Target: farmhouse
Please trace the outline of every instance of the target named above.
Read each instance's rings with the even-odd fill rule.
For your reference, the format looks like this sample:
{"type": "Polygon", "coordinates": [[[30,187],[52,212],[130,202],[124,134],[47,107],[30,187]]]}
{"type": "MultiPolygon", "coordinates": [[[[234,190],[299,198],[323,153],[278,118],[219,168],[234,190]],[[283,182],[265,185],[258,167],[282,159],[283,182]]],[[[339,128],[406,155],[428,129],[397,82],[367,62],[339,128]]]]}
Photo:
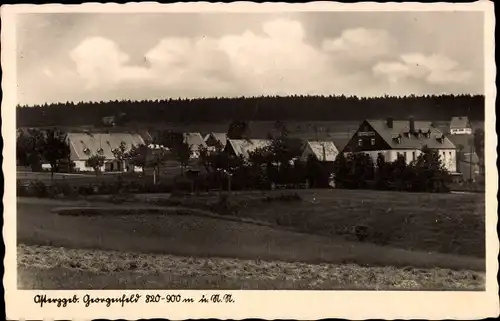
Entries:
{"type": "Polygon", "coordinates": [[[67,137],[70,148],[70,158],[75,164],[75,171],[93,171],[93,168],[87,166],[86,161],[94,155],[99,154],[105,157],[105,163],[100,171],[140,171],[140,169],[135,167],[133,168],[124,162],[117,161],[112,151],[118,148],[124,142],[127,152],[134,145],[145,144],[143,139],[139,134],[123,133],[93,133],[87,132],[81,133],[69,132],[67,137]]]}
{"type": "Polygon", "coordinates": [[[184,143],[186,143],[191,146],[192,153],[192,157],[194,158],[198,158],[199,156],[199,151],[200,147],[207,147],[207,145],[200,133],[184,133],[183,135],[184,139],[184,143]]]}
{"type": "Polygon", "coordinates": [[[304,148],[303,152],[300,158],[302,161],[306,162],[310,156],[314,156],[317,159],[322,162],[334,162],[339,152],[337,148],[334,143],[335,142],[329,141],[307,141],[304,148]]]}
{"type": "Polygon", "coordinates": [[[250,153],[258,149],[259,148],[263,148],[270,145],[271,141],[262,139],[229,139],[226,144],[225,151],[232,155],[238,156],[243,158],[248,159],[250,153]]]}
{"type": "Polygon", "coordinates": [[[227,134],[225,133],[216,133],[212,132],[205,136],[204,140],[208,147],[214,147],[218,145],[222,146],[223,149],[226,146],[227,142],[227,134]]]}
{"type": "Polygon", "coordinates": [[[347,153],[363,152],[370,155],[375,162],[380,152],[384,156],[386,161],[395,161],[399,155],[403,156],[407,163],[416,160],[424,146],[426,146],[431,149],[437,150],[446,169],[452,173],[456,173],[456,147],[443,133],[433,126],[430,121],[415,121],[414,119],[404,120],[395,120],[389,118],[386,120],[366,120],[362,122],[358,129],[344,148],[342,152],[347,153]]]}
{"type": "Polygon", "coordinates": [[[472,134],[472,130],[470,122],[468,118],[469,117],[458,116],[456,117],[452,117],[450,124],[450,134],[454,135],[461,134],[465,134],[470,135],[472,134]]]}

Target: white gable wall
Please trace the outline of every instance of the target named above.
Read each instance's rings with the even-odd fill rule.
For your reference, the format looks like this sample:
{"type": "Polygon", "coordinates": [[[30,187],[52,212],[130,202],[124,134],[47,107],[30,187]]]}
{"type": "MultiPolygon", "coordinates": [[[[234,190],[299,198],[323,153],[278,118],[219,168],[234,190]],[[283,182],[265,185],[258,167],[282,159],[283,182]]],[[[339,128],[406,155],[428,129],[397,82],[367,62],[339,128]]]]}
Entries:
{"type": "MultiPolygon", "coordinates": [[[[406,163],[409,164],[414,160],[415,160],[423,153],[419,150],[407,150],[399,149],[397,150],[387,150],[365,151],[363,152],[371,157],[375,165],[377,160],[379,153],[383,154],[386,162],[392,162],[397,160],[399,154],[406,158],[406,163]]],[[[438,152],[440,156],[440,159],[446,169],[450,172],[454,173],[458,170],[456,165],[457,161],[456,150],[454,149],[439,149],[438,152]]],[[[350,153],[344,153],[347,158],[350,153]]]]}

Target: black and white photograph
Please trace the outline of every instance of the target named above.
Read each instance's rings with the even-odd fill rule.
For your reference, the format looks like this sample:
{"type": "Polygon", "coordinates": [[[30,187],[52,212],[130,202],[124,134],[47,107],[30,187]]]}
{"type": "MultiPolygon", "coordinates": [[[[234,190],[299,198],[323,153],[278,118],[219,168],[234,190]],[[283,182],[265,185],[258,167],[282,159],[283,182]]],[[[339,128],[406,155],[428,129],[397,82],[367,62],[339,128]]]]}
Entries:
{"type": "Polygon", "coordinates": [[[148,292],[188,290],[216,291],[221,294],[236,290],[285,290],[299,293],[363,291],[380,292],[431,291],[445,293],[484,293],[499,286],[487,287],[487,279],[496,280],[498,265],[490,265],[486,258],[496,261],[498,242],[495,228],[497,183],[494,83],[487,72],[494,69],[491,23],[493,6],[471,6],[471,10],[409,9],[381,10],[295,10],[300,4],[269,10],[223,10],[209,10],[162,11],[142,10],[138,10],[84,9],[53,10],[65,5],[15,12],[2,9],[2,21],[9,14],[8,32],[2,28],[3,89],[10,103],[2,103],[2,117],[5,229],[11,227],[12,242],[5,246],[12,253],[14,291],[53,291],[144,290],[148,292]]]}

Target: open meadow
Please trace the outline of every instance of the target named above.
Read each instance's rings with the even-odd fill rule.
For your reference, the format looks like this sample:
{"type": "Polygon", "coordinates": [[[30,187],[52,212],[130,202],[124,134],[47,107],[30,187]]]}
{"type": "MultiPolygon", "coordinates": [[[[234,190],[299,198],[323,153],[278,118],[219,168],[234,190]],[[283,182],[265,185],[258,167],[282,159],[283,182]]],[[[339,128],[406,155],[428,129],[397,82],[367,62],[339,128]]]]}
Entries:
{"type": "Polygon", "coordinates": [[[78,200],[58,200],[18,197],[17,217],[19,280],[20,288],[95,288],[149,288],[356,289],[482,289],[485,265],[484,208],[484,194],[424,194],[330,189],[324,190],[233,192],[227,198],[217,194],[174,196],[169,194],[141,195],[126,195],[124,204],[111,204],[107,195],[78,200]],[[361,242],[356,231],[360,226],[364,227],[365,235],[361,242]]]}

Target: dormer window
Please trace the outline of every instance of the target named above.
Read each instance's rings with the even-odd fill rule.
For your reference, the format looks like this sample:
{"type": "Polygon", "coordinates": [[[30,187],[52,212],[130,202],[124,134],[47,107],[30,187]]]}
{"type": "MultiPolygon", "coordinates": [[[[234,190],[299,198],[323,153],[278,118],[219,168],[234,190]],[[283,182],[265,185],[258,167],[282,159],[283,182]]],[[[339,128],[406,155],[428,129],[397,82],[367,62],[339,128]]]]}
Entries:
{"type": "Polygon", "coordinates": [[[103,149],[101,148],[100,147],[97,151],[98,154],[102,154],[103,153],[103,149]]]}
{"type": "Polygon", "coordinates": [[[401,142],[402,137],[400,133],[399,135],[393,138],[395,142],[397,142],[399,145],[401,142]]]}
{"type": "Polygon", "coordinates": [[[90,149],[88,148],[84,148],[83,152],[86,154],[90,154],[90,149]]]}

